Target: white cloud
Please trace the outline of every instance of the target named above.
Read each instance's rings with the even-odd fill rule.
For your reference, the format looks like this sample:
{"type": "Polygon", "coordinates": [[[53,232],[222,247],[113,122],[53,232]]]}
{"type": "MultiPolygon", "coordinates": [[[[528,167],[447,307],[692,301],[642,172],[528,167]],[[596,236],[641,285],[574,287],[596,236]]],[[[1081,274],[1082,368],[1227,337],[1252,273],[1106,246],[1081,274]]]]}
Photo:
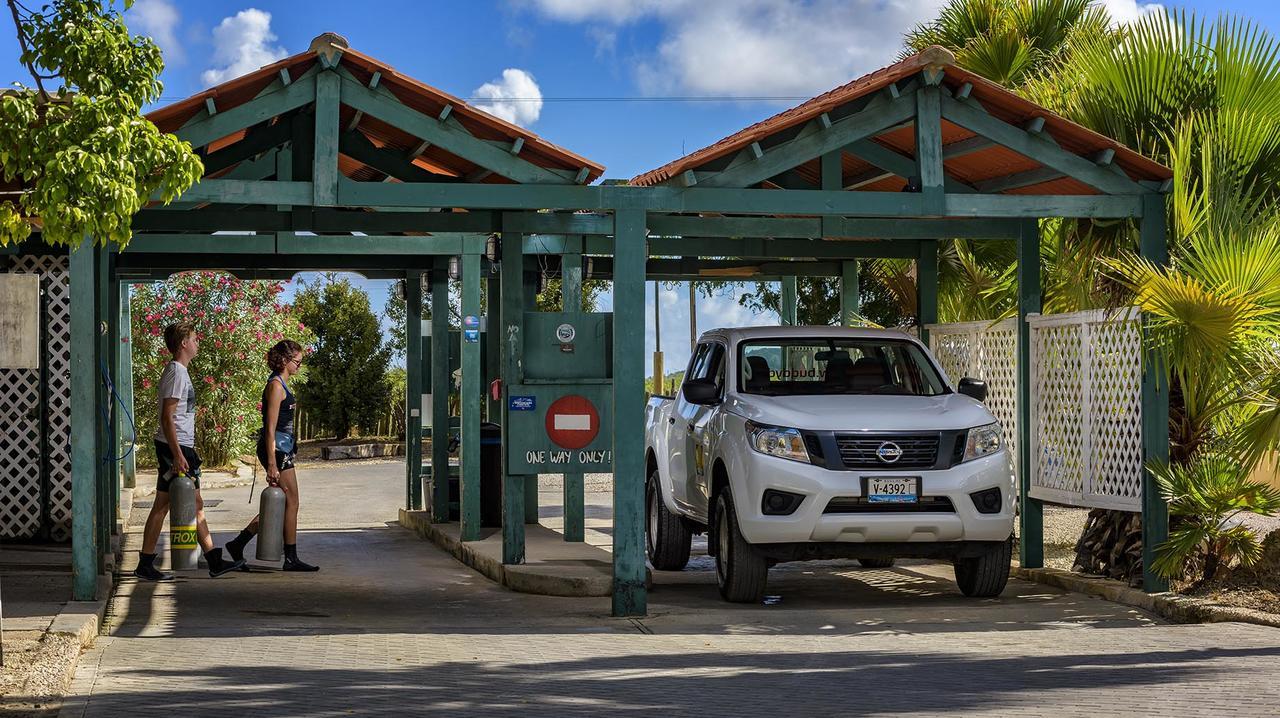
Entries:
{"type": "Polygon", "coordinates": [[[644,91],[653,94],[680,92],[699,95],[807,97],[829,89],[892,62],[900,52],[903,32],[917,23],[933,18],[944,0],[526,0],[537,10],[554,20],[619,26],[642,21],[656,21],[661,28],[661,40],[651,53],[635,58],[637,80],[644,91]]]}
{"type": "Polygon", "coordinates": [[[1135,0],[1102,0],[1102,4],[1110,14],[1114,25],[1126,25],[1137,21],[1146,15],[1163,12],[1164,6],[1154,3],[1139,3],[1135,0]]]}
{"type": "Polygon", "coordinates": [[[288,54],[283,47],[272,44],[278,39],[270,29],[271,13],[250,7],[224,19],[213,31],[214,52],[213,59],[215,66],[202,74],[202,80],[209,85],[215,85],[240,76],[283,58],[288,54]]]}
{"type": "Polygon", "coordinates": [[[531,74],[524,70],[513,68],[504,69],[500,79],[483,84],[472,93],[474,97],[483,99],[475,103],[476,107],[507,121],[520,126],[526,127],[536,122],[540,115],[543,104],[541,89],[531,74]]]}
{"type": "Polygon", "coordinates": [[[182,45],[177,41],[176,30],[180,20],[180,13],[170,0],[137,0],[127,13],[126,19],[132,30],[151,37],[161,49],[166,60],[174,62],[182,61],[184,55],[182,45]]]}

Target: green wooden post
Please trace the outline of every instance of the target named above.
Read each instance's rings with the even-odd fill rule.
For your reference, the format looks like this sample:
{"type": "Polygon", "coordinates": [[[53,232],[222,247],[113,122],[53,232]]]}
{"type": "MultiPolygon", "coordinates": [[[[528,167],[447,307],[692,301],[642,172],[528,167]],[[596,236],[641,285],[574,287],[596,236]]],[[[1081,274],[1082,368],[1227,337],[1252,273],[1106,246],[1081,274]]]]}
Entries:
{"type": "Polygon", "coordinates": [[[314,148],[312,176],[313,190],[313,205],[318,206],[332,206],[337,204],[339,175],[338,154],[341,79],[335,70],[320,72],[316,79],[316,91],[314,121],[314,148]]]}
{"type": "MultiPolygon", "coordinates": [[[[523,506],[525,524],[537,524],[539,520],[539,475],[535,474],[526,475],[523,482],[524,495],[523,506]]],[[[524,311],[537,311],[537,301],[539,277],[540,270],[536,263],[526,262],[522,256],[521,263],[528,271],[522,273],[524,283],[523,290],[525,296],[524,311]]]]}
{"type": "Polygon", "coordinates": [[[130,425],[130,418],[134,416],[133,375],[130,294],[130,287],[128,283],[120,282],[119,287],[120,316],[119,323],[119,332],[116,386],[120,401],[117,431],[119,436],[128,437],[132,443],[133,451],[121,441],[121,452],[128,452],[122,461],[122,476],[124,488],[134,488],[136,484],[136,452],[141,445],[136,434],[136,420],[130,425]]]}
{"type": "Polygon", "coordinates": [[[917,317],[920,333],[920,340],[927,345],[929,340],[926,326],[938,322],[938,253],[936,240],[922,240],[919,245],[919,253],[917,259],[917,317]]]}
{"type": "Polygon", "coordinates": [[[450,390],[449,331],[449,282],[447,269],[448,257],[438,257],[430,278],[431,298],[431,383],[432,489],[431,508],[433,521],[439,523],[448,522],[450,517],[449,464],[448,448],[450,419],[448,403],[450,390]]]}
{"type": "MultiPolygon", "coordinates": [[[[780,323],[784,325],[794,325],[798,324],[797,309],[797,280],[793,275],[782,279],[780,283],[780,323]]],[[[615,258],[615,275],[617,271],[615,258]]]]}
{"type": "Polygon", "coordinates": [[[1030,219],[1021,222],[1017,250],[1018,307],[1017,362],[1018,470],[1020,489],[1020,504],[1019,555],[1021,565],[1026,568],[1040,568],[1044,566],[1043,549],[1043,505],[1041,501],[1030,497],[1032,467],[1034,458],[1031,454],[1031,437],[1036,428],[1031,425],[1031,346],[1030,327],[1026,320],[1027,314],[1040,313],[1042,302],[1038,220],[1030,219]]]}
{"type": "Polygon", "coordinates": [[[860,314],[859,264],[857,260],[849,260],[841,263],[841,281],[840,288],[841,310],[839,322],[841,326],[853,326],[860,314]]]}
{"type": "MultiPolygon", "coordinates": [[[[563,474],[563,532],[565,541],[574,542],[584,541],[585,527],[584,507],[585,501],[584,475],[580,472],[563,474]]],[[[562,312],[580,312],[582,305],[583,262],[581,253],[575,252],[562,254],[562,312]]],[[[581,237],[571,237],[566,240],[577,240],[576,249],[581,246],[581,237]]]]}
{"type": "MultiPolygon", "coordinates": [[[[945,215],[944,172],[942,150],[941,99],[939,87],[932,85],[918,89],[915,94],[917,107],[915,124],[916,160],[924,206],[923,210],[926,215],[945,215]]],[[[933,76],[940,81],[941,74],[933,76]]]]}
{"type": "Polygon", "coordinates": [[[520,564],[525,562],[525,484],[536,482],[536,477],[510,473],[506,448],[510,445],[509,422],[505,420],[512,385],[520,383],[522,379],[523,323],[525,304],[524,260],[522,235],[515,233],[505,233],[502,238],[503,254],[500,272],[502,311],[502,328],[494,333],[499,339],[494,348],[501,350],[504,391],[502,520],[504,564],[520,564]]]}
{"type": "Polygon", "coordinates": [[[406,389],[405,406],[406,428],[405,437],[406,447],[406,507],[410,510],[421,510],[423,505],[422,484],[422,459],[421,452],[422,430],[422,337],[421,325],[422,317],[422,278],[420,272],[413,270],[406,273],[404,286],[406,306],[405,321],[406,351],[406,389]]]}
{"type": "Polygon", "coordinates": [[[99,462],[96,431],[89,429],[97,424],[97,378],[95,288],[97,280],[97,249],[91,239],[85,239],[81,245],[72,249],[70,256],[71,330],[70,352],[71,386],[71,424],[72,520],[72,542],[73,600],[96,600],[99,550],[98,541],[98,497],[97,482],[99,462]]]}
{"type": "MultiPolygon", "coordinates": [[[[1142,381],[1142,428],[1144,461],[1167,461],[1169,456],[1169,385],[1165,366],[1149,354],[1144,357],[1142,381]]],[[[1168,506],[1149,471],[1144,470],[1142,515],[1143,545],[1143,590],[1150,593],[1168,591],[1168,581],[1153,572],[1156,548],[1168,538],[1168,506]]],[[[1168,264],[1165,209],[1165,196],[1158,194],[1148,194],[1143,197],[1143,216],[1140,227],[1140,252],[1142,257],[1159,267],[1168,264]]]]}
{"type": "Polygon", "coordinates": [[[102,400],[106,415],[102,428],[104,439],[102,484],[106,506],[103,529],[104,538],[103,542],[104,554],[112,550],[112,540],[119,518],[119,505],[121,482],[119,457],[121,453],[118,430],[120,417],[113,388],[119,377],[118,353],[120,317],[119,284],[113,277],[113,255],[104,249],[102,255],[100,293],[102,298],[100,328],[105,321],[106,332],[100,332],[100,364],[105,365],[111,388],[104,381],[102,389],[102,400]]]}
{"type": "Polygon", "coordinates": [[[613,287],[614,322],[613,355],[614,387],[614,416],[613,439],[614,495],[613,548],[614,571],[612,611],[614,616],[640,616],[646,613],[644,526],[645,513],[644,502],[645,469],[644,450],[644,333],[634,329],[643,325],[645,266],[647,255],[645,242],[646,214],[644,210],[627,209],[615,211],[615,257],[613,287]]]}
{"type": "Polygon", "coordinates": [[[491,383],[502,376],[501,351],[498,338],[502,321],[501,280],[496,274],[488,273],[485,279],[485,331],[482,337],[482,344],[485,361],[486,420],[493,423],[501,424],[503,403],[501,397],[494,399],[488,390],[491,383]]]}
{"type": "Polygon", "coordinates": [[[461,308],[463,324],[460,334],[461,349],[460,353],[462,382],[461,390],[460,502],[461,541],[472,541],[480,539],[480,417],[484,369],[481,364],[479,334],[480,298],[480,272],[481,258],[479,254],[469,252],[463,254],[461,260],[462,282],[461,308]],[[469,339],[468,331],[474,331],[473,339],[469,339]]]}

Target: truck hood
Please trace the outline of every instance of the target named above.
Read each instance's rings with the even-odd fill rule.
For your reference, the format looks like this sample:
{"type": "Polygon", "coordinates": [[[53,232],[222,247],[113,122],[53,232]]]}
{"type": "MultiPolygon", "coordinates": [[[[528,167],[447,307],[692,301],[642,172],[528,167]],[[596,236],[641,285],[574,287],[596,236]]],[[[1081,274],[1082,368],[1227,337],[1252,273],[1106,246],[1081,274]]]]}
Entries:
{"type": "Polygon", "coordinates": [[[724,407],[729,412],[758,423],[801,429],[824,431],[922,431],[966,429],[995,422],[994,418],[982,403],[957,393],[928,397],[889,395],[868,395],[732,396],[724,407]]]}

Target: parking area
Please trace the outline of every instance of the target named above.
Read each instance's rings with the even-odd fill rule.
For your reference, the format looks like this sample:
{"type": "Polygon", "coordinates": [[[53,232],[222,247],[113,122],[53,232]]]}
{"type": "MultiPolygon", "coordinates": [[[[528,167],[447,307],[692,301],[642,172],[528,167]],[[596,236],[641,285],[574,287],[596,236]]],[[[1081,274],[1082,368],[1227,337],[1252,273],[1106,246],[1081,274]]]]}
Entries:
{"type": "MultiPolygon", "coordinates": [[[[566,599],[518,594],[502,589],[390,521],[403,497],[403,465],[387,462],[302,469],[302,554],[323,567],[319,574],[294,575],[268,570],[210,580],[202,574],[166,584],[123,584],[113,608],[114,632],[83,657],[64,716],[169,715],[455,715],[465,711],[497,715],[647,714],[831,715],[842,714],[926,715],[949,711],[994,715],[1204,714],[1206,709],[1240,715],[1273,715],[1280,698],[1280,631],[1233,624],[1178,626],[1120,605],[1016,580],[999,599],[972,600],[960,596],[946,565],[912,561],[889,570],[862,569],[854,561],[785,565],[774,568],[764,604],[726,605],[717,596],[712,565],[698,544],[689,571],[656,574],[646,619],[611,618],[609,599],[566,599]]],[[[220,544],[252,513],[248,487],[207,491],[208,516],[220,544]]],[[[587,540],[608,543],[609,495],[587,485],[587,540]]],[[[550,487],[541,493],[544,524],[558,525],[558,491],[550,487]]]]}

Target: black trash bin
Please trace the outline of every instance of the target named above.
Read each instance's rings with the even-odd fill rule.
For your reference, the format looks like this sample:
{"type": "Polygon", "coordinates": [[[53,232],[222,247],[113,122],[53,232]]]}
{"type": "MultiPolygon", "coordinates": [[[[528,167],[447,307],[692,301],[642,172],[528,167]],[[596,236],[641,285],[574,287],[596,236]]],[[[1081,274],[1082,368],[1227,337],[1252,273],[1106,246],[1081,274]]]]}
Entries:
{"type": "MultiPolygon", "coordinates": [[[[496,423],[482,422],[480,428],[480,518],[482,527],[501,527],[502,502],[501,427],[496,423]]],[[[460,477],[451,477],[449,486],[450,506],[450,520],[455,521],[460,520],[460,477]]],[[[455,453],[460,441],[460,432],[455,434],[451,443],[451,453],[455,453]]]]}

